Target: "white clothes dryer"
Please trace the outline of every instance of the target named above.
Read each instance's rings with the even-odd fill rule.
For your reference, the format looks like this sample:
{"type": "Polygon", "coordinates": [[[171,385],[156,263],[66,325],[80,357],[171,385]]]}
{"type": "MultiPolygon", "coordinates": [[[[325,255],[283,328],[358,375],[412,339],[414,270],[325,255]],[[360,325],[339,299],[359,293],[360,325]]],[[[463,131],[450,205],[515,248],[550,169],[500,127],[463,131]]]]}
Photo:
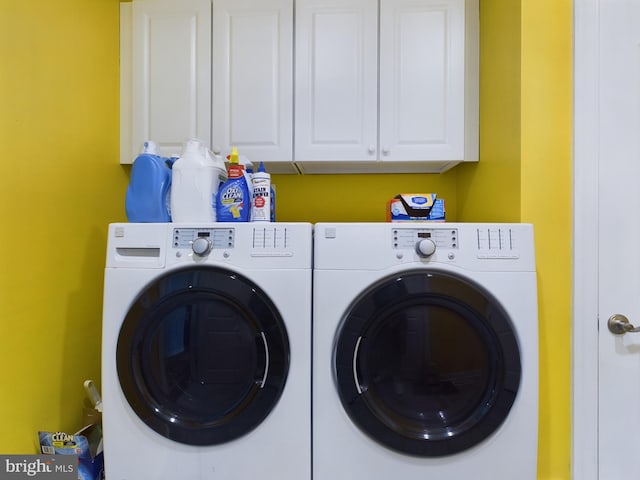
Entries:
{"type": "Polygon", "coordinates": [[[457,480],[536,480],[538,409],[538,337],[536,276],[532,225],[522,224],[403,223],[322,223],[315,226],[314,248],[312,421],[314,480],[386,480],[393,478],[408,480],[438,479],[457,480]]]}
{"type": "Polygon", "coordinates": [[[223,223],[194,225],[120,223],[109,226],[104,292],[102,374],[105,471],[110,480],[144,479],[175,480],[277,478],[283,480],[310,479],[311,471],[310,389],[312,225],[300,223],[241,224],[223,223]]]}

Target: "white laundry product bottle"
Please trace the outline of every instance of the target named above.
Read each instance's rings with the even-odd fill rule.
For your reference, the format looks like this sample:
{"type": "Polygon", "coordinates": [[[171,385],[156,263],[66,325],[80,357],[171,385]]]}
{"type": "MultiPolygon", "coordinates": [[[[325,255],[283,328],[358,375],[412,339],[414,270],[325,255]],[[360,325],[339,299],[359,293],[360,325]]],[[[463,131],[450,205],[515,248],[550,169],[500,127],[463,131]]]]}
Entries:
{"type": "Polygon", "coordinates": [[[254,170],[253,168],[254,166],[250,159],[244,155],[238,155],[238,159],[239,163],[244,169],[245,172],[248,172],[249,176],[248,175],[248,180],[250,180],[254,170]]]}
{"type": "Polygon", "coordinates": [[[215,221],[217,221],[217,206],[216,208],[217,195],[219,188],[227,181],[228,177],[227,169],[223,159],[220,155],[213,152],[207,148],[205,148],[205,155],[208,161],[212,162],[215,166],[217,176],[214,180],[214,186],[212,200],[212,208],[214,213],[215,221]]]}
{"type": "Polygon", "coordinates": [[[214,153],[207,149],[206,151],[208,156],[214,164],[217,171],[218,177],[218,187],[222,184],[228,179],[228,175],[227,168],[224,161],[223,157],[218,153],[214,153]]]}
{"type": "Polygon", "coordinates": [[[214,222],[216,219],[214,207],[215,203],[215,197],[219,184],[219,169],[211,157],[207,157],[206,150],[203,144],[198,139],[192,139],[187,141],[182,154],[174,164],[172,170],[173,174],[171,192],[171,214],[173,222],[214,222]]]}
{"type": "Polygon", "coordinates": [[[252,181],[253,188],[251,196],[252,200],[251,207],[251,221],[256,222],[271,222],[271,181],[270,174],[265,169],[263,162],[260,162],[258,171],[253,174],[252,181]]]}

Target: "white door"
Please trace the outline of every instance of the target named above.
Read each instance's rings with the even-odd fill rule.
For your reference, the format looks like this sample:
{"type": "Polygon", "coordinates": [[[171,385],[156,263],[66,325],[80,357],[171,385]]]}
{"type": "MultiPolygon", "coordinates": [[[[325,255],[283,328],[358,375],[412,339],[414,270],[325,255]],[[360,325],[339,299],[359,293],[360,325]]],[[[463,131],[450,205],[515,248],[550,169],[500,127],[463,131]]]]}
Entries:
{"type": "Polygon", "coordinates": [[[295,129],[295,157],[297,161],[333,160],[364,161],[377,159],[377,132],[378,44],[378,13],[377,0],[297,0],[296,4],[295,129]]]}
{"type": "Polygon", "coordinates": [[[469,15],[477,15],[477,3],[463,0],[451,0],[447,2],[436,0],[381,0],[380,8],[380,160],[460,160],[465,158],[465,4],[475,5],[476,9],[470,9],[469,15]]]}
{"type": "Polygon", "coordinates": [[[575,143],[576,200],[575,261],[576,276],[574,356],[574,479],[623,480],[640,478],[640,333],[613,334],[608,325],[609,318],[616,314],[623,315],[635,326],[640,326],[640,2],[636,0],[576,0],[575,143]],[[590,282],[583,279],[593,278],[593,299],[589,298],[590,282]],[[591,305],[598,318],[590,315],[591,305]]]}
{"type": "Polygon", "coordinates": [[[180,154],[184,142],[190,138],[198,138],[209,145],[210,141],[211,12],[211,0],[141,0],[133,2],[132,25],[132,100],[131,108],[132,120],[132,150],[138,154],[144,141],[153,140],[160,146],[162,155],[180,154]]]}
{"type": "MultiPolygon", "coordinates": [[[[295,171],[291,163],[293,152],[293,0],[217,0],[213,2],[212,115],[212,149],[226,155],[230,153],[232,145],[238,147],[239,151],[253,161],[282,162],[287,174],[295,171]]],[[[275,172],[268,164],[268,171],[275,172]]]]}

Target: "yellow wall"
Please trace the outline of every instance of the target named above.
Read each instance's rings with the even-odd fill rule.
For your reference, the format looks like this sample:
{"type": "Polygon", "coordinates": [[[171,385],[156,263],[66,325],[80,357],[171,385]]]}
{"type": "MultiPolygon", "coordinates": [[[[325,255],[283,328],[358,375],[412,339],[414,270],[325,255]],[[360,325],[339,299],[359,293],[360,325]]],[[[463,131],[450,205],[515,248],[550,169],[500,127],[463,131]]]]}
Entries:
{"type": "Polygon", "coordinates": [[[444,174],[392,175],[373,174],[369,175],[295,175],[273,175],[272,181],[276,186],[277,210],[277,221],[308,221],[312,222],[331,221],[385,221],[385,202],[401,192],[434,192],[446,200],[446,218],[456,218],[456,175],[454,170],[444,174]]]}
{"type": "MultiPolygon", "coordinates": [[[[4,224],[0,245],[5,257],[0,283],[0,359],[3,380],[0,407],[6,413],[0,433],[0,453],[28,453],[33,451],[37,429],[74,429],[79,425],[85,378],[99,379],[101,302],[106,224],[125,220],[123,204],[129,169],[118,166],[118,0],[0,0],[0,96],[0,144],[3,148],[5,172],[0,181],[0,219],[4,224]]],[[[273,176],[278,189],[278,219],[282,221],[383,221],[385,200],[402,191],[434,191],[447,200],[447,217],[454,221],[522,221],[535,223],[540,304],[540,422],[539,479],[569,479],[569,372],[571,189],[571,0],[481,0],[481,163],[461,166],[443,175],[273,176]]]]}
{"type": "Polygon", "coordinates": [[[540,353],[540,409],[538,479],[570,479],[570,423],[571,219],[572,4],[571,0],[481,0],[481,94],[480,163],[458,167],[457,198],[458,220],[463,221],[518,221],[534,223],[538,278],[540,353]]]}
{"type": "Polygon", "coordinates": [[[507,0],[481,0],[480,49],[480,161],[476,164],[464,164],[456,167],[458,176],[457,191],[458,221],[494,221],[499,222],[520,221],[521,129],[520,109],[521,83],[520,61],[521,57],[521,7],[519,1],[507,0]]]}
{"type": "Polygon", "coordinates": [[[0,431],[0,453],[35,453],[37,429],[61,429],[73,431],[80,426],[84,394],[82,383],[87,377],[99,380],[102,279],[103,275],[106,225],[109,221],[124,220],[123,197],[128,179],[118,162],[118,4],[116,0],[0,0],[0,143],[4,165],[0,177],[0,251],[3,255],[0,277],[0,410],[3,416],[0,431]]]}
{"type": "Polygon", "coordinates": [[[522,0],[522,75],[521,154],[522,158],[521,193],[522,221],[535,224],[540,316],[540,408],[539,479],[570,479],[570,384],[571,266],[572,214],[571,189],[572,99],[572,0],[522,0]]]}

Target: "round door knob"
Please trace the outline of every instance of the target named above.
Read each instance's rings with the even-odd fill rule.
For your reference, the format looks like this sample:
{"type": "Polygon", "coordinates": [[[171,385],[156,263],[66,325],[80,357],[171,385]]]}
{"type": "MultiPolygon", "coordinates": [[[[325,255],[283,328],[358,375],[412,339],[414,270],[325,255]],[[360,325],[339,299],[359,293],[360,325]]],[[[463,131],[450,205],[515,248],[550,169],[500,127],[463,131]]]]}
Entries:
{"type": "Polygon", "coordinates": [[[630,322],[626,316],[621,314],[613,314],[608,320],[607,325],[610,332],[616,335],[622,335],[626,333],[633,333],[640,332],[640,327],[636,327],[632,324],[630,322]]]}
{"type": "Polygon", "coordinates": [[[416,251],[418,255],[425,258],[430,256],[434,254],[436,250],[436,246],[435,242],[431,239],[421,239],[416,245],[416,251]]]}
{"type": "Polygon", "coordinates": [[[202,257],[208,255],[211,250],[211,244],[208,238],[199,237],[193,241],[192,245],[192,249],[195,255],[202,257]]]}

